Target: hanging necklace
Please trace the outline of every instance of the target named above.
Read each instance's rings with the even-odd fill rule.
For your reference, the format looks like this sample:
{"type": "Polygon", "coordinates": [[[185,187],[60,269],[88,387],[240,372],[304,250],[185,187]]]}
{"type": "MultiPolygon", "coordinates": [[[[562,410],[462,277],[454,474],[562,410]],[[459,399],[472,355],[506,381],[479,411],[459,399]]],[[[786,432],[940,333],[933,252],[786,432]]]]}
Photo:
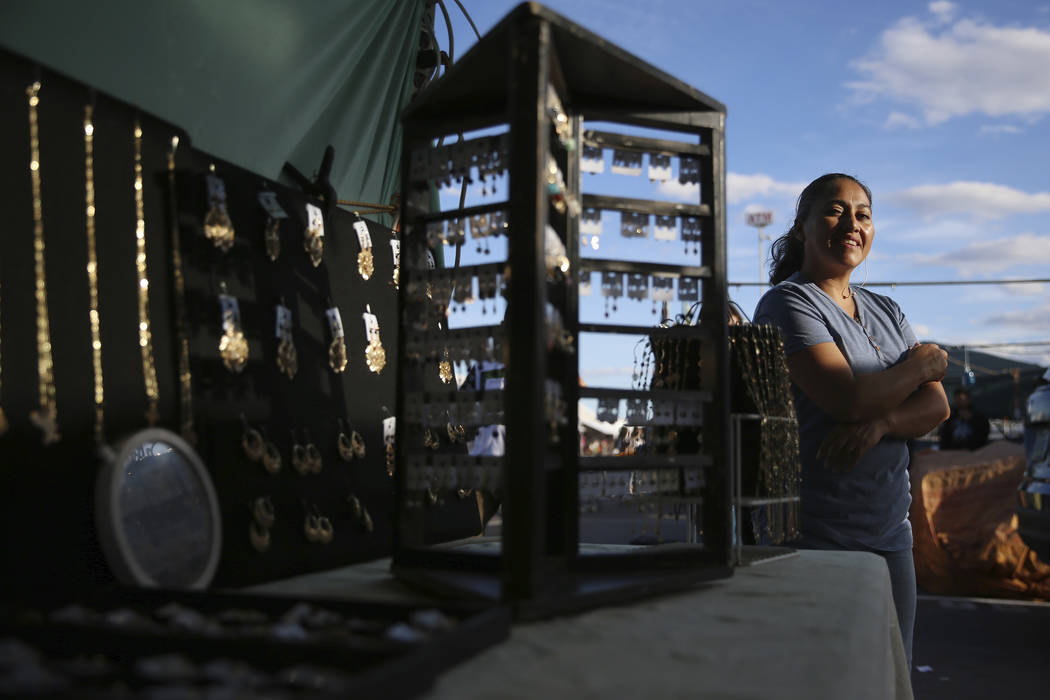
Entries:
{"type": "Polygon", "coordinates": [[[41,86],[38,81],[27,88],[31,159],[30,168],[33,201],[35,294],[36,304],[39,408],[30,413],[30,420],[42,433],[42,440],[45,445],[57,442],[61,437],[58,431],[56,394],[53,371],[53,361],[47,301],[45,258],[45,244],[42,211],[39,138],[37,109],[39,102],[38,92],[41,86]]]}
{"type": "Polygon", "coordinates": [[[185,329],[186,325],[185,287],[183,272],[178,216],[176,206],[176,165],[175,158],[180,139],[177,135],[171,137],[171,147],[168,153],[168,183],[172,219],[170,223],[172,255],[172,270],[174,286],[174,316],[178,353],[178,370],[181,432],[184,439],[193,444],[197,442],[193,423],[192,402],[192,378],[190,365],[188,340],[185,329]]]}
{"type": "Polygon", "coordinates": [[[84,127],[85,164],[85,222],[87,246],[87,264],[86,269],[89,286],[89,314],[92,354],[94,389],[95,419],[94,430],[96,442],[101,444],[105,441],[104,424],[104,393],[102,363],[102,349],[100,327],[98,273],[95,218],[95,201],[93,155],[93,106],[88,104],[85,108],[84,127]]]}
{"type": "Polygon", "coordinates": [[[158,419],[159,390],[153,352],[149,313],[149,285],[146,260],[146,229],[144,217],[143,187],[141,145],[143,132],[137,119],[133,129],[134,143],[134,192],[136,212],[136,265],[138,288],[139,343],[141,350],[147,407],[146,416],[149,425],[155,425],[158,419]]]}

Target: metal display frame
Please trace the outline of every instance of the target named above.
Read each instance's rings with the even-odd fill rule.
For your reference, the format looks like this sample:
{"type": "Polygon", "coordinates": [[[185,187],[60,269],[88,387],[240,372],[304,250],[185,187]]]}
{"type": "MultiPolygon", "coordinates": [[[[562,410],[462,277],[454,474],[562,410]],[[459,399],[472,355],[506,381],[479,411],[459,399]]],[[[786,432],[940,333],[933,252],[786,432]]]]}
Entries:
{"type": "Polygon", "coordinates": [[[506,125],[509,150],[509,193],[505,204],[509,227],[506,330],[507,366],[503,398],[507,445],[501,472],[503,523],[500,555],[452,547],[424,548],[420,507],[412,508],[406,464],[419,449],[417,436],[398,425],[393,572],[410,583],[451,594],[505,601],[522,617],[539,617],[689,586],[730,575],[731,521],[728,312],[726,275],[724,105],[534,2],[518,6],[439,80],[422,92],[403,115],[402,204],[402,281],[399,314],[397,413],[402,424],[413,386],[405,347],[414,312],[404,290],[427,273],[412,266],[426,242],[426,223],[467,216],[479,208],[430,213],[411,194],[415,184],[413,150],[429,148],[447,134],[506,125]],[[703,391],[683,392],[704,403],[702,454],[581,458],[577,428],[577,401],[611,392],[620,397],[654,398],[660,391],[581,389],[577,354],[555,356],[545,345],[545,308],[549,300],[562,312],[565,330],[576,339],[581,331],[643,335],[662,332],[701,340],[699,378],[703,391]],[[673,545],[623,553],[581,555],[579,537],[579,474],[602,469],[676,469],[686,467],[704,469],[702,522],[704,546],[673,545]],[[545,175],[549,153],[564,175],[566,197],[577,197],[584,207],[702,218],[699,266],[580,259],[578,218],[550,206],[545,175]],[[579,152],[561,147],[547,112],[548,89],[556,92],[569,118],[569,142],[689,155],[700,162],[701,200],[694,205],[580,194],[579,152]],[[674,329],[578,322],[578,287],[580,267],[634,273],[668,273],[700,279],[703,303],[698,326],[674,329]],[[543,236],[549,223],[563,239],[571,273],[563,286],[547,281],[543,236]],[[684,133],[693,143],[582,130],[583,119],[684,133]],[[559,383],[566,406],[557,441],[546,441],[545,384],[549,378],[559,383]]]}

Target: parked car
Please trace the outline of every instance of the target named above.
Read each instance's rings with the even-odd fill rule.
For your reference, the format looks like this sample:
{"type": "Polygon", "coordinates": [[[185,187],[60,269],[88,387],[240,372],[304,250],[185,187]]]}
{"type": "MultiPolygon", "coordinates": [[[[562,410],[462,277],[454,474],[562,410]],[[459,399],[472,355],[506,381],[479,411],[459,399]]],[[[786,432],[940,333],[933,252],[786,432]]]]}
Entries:
{"type": "Polygon", "coordinates": [[[1050,563],[1050,385],[1043,385],[1035,390],[1028,398],[1024,435],[1024,440],[1027,466],[1025,476],[1018,490],[1019,500],[1018,516],[1019,524],[1019,533],[1024,542],[1034,550],[1042,561],[1050,563]]]}

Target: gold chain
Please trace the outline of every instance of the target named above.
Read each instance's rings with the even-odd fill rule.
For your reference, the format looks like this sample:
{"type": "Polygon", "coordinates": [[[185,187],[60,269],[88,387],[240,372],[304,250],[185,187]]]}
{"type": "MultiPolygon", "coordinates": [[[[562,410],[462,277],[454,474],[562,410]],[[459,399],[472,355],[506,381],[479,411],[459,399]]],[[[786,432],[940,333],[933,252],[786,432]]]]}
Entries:
{"type": "Polygon", "coordinates": [[[148,404],[146,415],[149,425],[154,425],[158,418],[159,392],[153,354],[149,315],[149,285],[146,260],[146,229],[144,216],[142,164],[141,152],[142,130],[137,120],[134,126],[134,190],[136,210],[136,263],[138,282],[139,322],[139,343],[142,356],[145,388],[148,404]]]}
{"type": "Polygon", "coordinates": [[[104,394],[100,326],[98,275],[96,244],[94,175],[93,152],[93,107],[88,104],[85,108],[84,129],[85,157],[85,204],[87,251],[88,259],[86,268],[89,285],[89,315],[91,335],[94,385],[95,422],[94,426],[96,441],[100,443],[104,442],[104,394]]]}
{"type": "MultiPolygon", "coordinates": [[[[6,416],[3,410],[1,405],[0,408],[0,436],[7,432],[9,425],[6,416]]],[[[0,367],[2,367],[2,361],[0,361],[0,367]]]]}
{"type": "Polygon", "coordinates": [[[57,406],[47,300],[45,257],[45,245],[42,210],[39,136],[37,108],[39,104],[38,94],[41,86],[38,81],[27,87],[31,159],[30,168],[33,201],[35,293],[36,298],[39,409],[30,413],[30,421],[42,431],[42,440],[45,445],[57,442],[60,438],[57,421],[57,406]]]}
{"type": "Polygon", "coordinates": [[[180,422],[182,436],[193,445],[197,441],[193,423],[192,400],[192,378],[190,366],[188,341],[185,330],[185,322],[186,314],[184,293],[185,289],[180,245],[179,222],[175,207],[176,197],[176,169],[175,157],[179,142],[179,136],[172,136],[171,148],[168,154],[168,171],[170,202],[172,214],[171,229],[173,276],[175,296],[174,302],[175,322],[179,355],[178,360],[180,404],[180,422]]]}

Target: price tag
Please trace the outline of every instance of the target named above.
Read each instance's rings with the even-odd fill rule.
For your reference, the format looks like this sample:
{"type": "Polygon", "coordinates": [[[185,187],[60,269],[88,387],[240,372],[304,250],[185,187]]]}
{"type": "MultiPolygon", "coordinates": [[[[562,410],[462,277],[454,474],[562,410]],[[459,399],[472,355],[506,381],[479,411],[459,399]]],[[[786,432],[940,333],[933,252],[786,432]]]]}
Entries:
{"type": "Polygon", "coordinates": [[[378,340],[379,334],[379,324],[376,316],[370,312],[370,306],[366,306],[366,312],[362,314],[366,334],[366,338],[370,341],[374,338],[378,340]]]}
{"type": "Polygon", "coordinates": [[[592,293],[591,274],[590,270],[581,273],[579,287],[578,296],[588,296],[592,293]]]}
{"type": "Polygon", "coordinates": [[[394,267],[397,268],[400,264],[400,240],[396,238],[392,238],[390,241],[390,245],[392,250],[393,262],[394,267]]]}
{"type": "Polygon", "coordinates": [[[396,435],[396,417],[387,417],[382,420],[383,434],[384,443],[392,444],[396,435]]]}
{"type": "Polygon", "coordinates": [[[307,226],[307,230],[316,230],[320,236],[324,236],[324,218],[321,209],[315,205],[307,203],[306,208],[308,221],[307,226]]]}
{"type": "Polygon", "coordinates": [[[236,298],[227,294],[220,294],[219,298],[222,314],[222,320],[223,328],[236,328],[240,327],[241,323],[239,312],[239,305],[236,298]]]}
{"type": "Polygon", "coordinates": [[[426,264],[428,270],[432,270],[436,269],[436,262],[433,254],[431,250],[427,249],[426,252],[426,264]]]}
{"type": "Polygon", "coordinates": [[[216,175],[212,174],[208,174],[206,178],[208,197],[210,201],[225,203],[227,196],[224,181],[216,175]]]}
{"type": "Polygon", "coordinates": [[[284,306],[279,304],[276,308],[275,336],[280,339],[291,335],[292,327],[292,313],[290,309],[284,306]]]}
{"type": "Polygon", "coordinates": [[[259,202],[261,206],[267,213],[271,217],[275,219],[284,219],[288,218],[288,214],[281,206],[274,191],[260,191],[257,196],[259,202]]]}
{"type": "Polygon", "coordinates": [[[337,307],[333,307],[328,309],[327,309],[325,313],[328,320],[331,334],[333,339],[341,338],[344,337],[344,331],[340,313],[337,307]]]}
{"type": "Polygon", "coordinates": [[[367,225],[365,221],[361,219],[357,219],[353,224],[353,228],[357,235],[361,249],[364,250],[372,247],[372,243],[367,225]]]}
{"type": "Polygon", "coordinates": [[[650,154],[649,159],[648,176],[651,181],[656,181],[661,182],[668,181],[671,177],[672,173],[670,156],[663,154],[650,154]]]}
{"type": "Polygon", "coordinates": [[[672,241],[677,238],[677,229],[676,218],[672,216],[664,216],[656,215],[653,236],[655,240],[672,241]]]}

